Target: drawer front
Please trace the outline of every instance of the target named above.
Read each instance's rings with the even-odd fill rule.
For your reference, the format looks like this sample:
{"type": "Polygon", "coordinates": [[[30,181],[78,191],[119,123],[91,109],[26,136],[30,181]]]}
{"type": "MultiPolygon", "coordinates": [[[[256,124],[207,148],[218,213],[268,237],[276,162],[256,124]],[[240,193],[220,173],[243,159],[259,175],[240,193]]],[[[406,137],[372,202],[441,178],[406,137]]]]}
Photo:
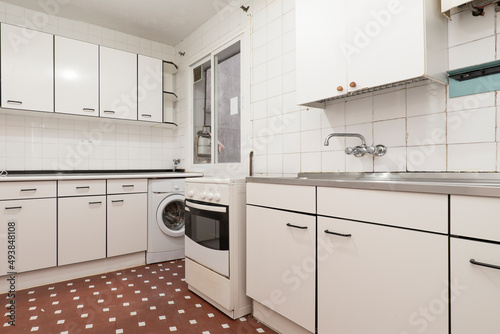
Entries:
{"type": "Polygon", "coordinates": [[[468,334],[472,333],[491,334],[499,332],[500,320],[498,313],[500,306],[500,270],[496,268],[500,268],[500,245],[482,242],[451,238],[451,309],[451,333],[456,334],[468,334]],[[496,266],[495,268],[478,265],[477,263],[496,266]],[[477,264],[471,263],[472,258],[477,264]]]}
{"type": "Polygon", "coordinates": [[[133,193],[147,192],[147,179],[114,179],[112,180],[107,180],[107,193],[110,194],[133,193]]]}
{"type": "Polygon", "coordinates": [[[58,186],[58,196],[61,197],[81,196],[94,195],[102,195],[106,194],[106,180],[68,180],[66,181],[59,181],[58,186]]]}
{"type": "Polygon", "coordinates": [[[250,204],[301,212],[310,213],[316,213],[316,192],[314,186],[305,186],[283,185],[270,184],[252,183],[247,183],[247,203],[250,204]]]}
{"type": "Polygon", "coordinates": [[[500,241],[500,198],[465,196],[451,196],[451,224],[450,228],[452,234],[457,235],[489,240],[500,241]]]}
{"type": "Polygon", "coordinates": [[[18,199],[33,198],[45,198],[56,197],[56,181],[38,181],[34,182],[0,182],[0,200],[18,199]]]}
{"type": "Polygon", "coordinates": [[[428,231],[443,233],[448,233],[448,196],[439,194],[429,194],[368,190],[337,188],[318,187],[318,214],[333,217],[364,221],[428,231]]]}

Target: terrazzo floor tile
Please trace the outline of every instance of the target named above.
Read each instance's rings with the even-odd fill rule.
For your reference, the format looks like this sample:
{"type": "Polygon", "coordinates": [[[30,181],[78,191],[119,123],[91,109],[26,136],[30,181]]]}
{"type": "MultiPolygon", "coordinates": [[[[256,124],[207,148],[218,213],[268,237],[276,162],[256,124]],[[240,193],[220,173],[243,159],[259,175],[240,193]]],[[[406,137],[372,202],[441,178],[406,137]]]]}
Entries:
{"type": "MultiPolygon", "coordinates": [[[[276,333],[263,325],[258,323],[250,315],[236,320],[231,319],[188,289],[184,277],[184,260],[172,261],[126,269],[18,291],[16,295],[16,327],[8,326],[5,314],[0,325],[0,334],[25,334],[29,333],[46,334],[156,334],[162,333],[197,334],[227,334],[276,333]]],[[[7,294],[0,294],[0,299],[8,303],[7,294]]]]}

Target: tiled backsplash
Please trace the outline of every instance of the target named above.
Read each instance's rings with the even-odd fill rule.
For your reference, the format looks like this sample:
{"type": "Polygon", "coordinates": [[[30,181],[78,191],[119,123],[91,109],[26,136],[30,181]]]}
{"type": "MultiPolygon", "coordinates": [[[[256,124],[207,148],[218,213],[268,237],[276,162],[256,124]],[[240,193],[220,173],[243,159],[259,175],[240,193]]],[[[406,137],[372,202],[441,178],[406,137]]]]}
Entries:
{"type": "MultiPolygon", "coordinates": [[[[361,96],[357,99],[329,103],[325,110],[300,107],[295,104],[295,0],[236,0],[224,9],[224,14],[215,17],[175,47],[176,52],[181,50],[193,55],[210,45],[216,46],[218,41],[229,31],[222,27],[231,27],[233,32],[249,26],[252,40],[251,69],[251,146],[255,152],[254,163],[254,173],[263,175],[290,176],[298,172],[319,171],[327,172],[392,171],[500,171],[500,130],[496,130],[498,121],[496,92],[480,94],[448,99],[446,87],[430,83],[413,84],[390,90],[361,96]],[[334,132],[359,132],[366,137],[368,144],[385,144],[389,149],[384,157],[367,156],[359,158],[344,154],[345,142],[349,145],[359,145],[359,139],[332,139],[329,146],[322,146],[325,135],[334,132]],[[250,7],[251,20],[247,20],[239,8],[242,4],[250,7]]],[[[499,59],[496,49],[500,20],[500,14],[495,13],[493,6],[488,6],[484,17],[473,17],[469,11],[454,14],[449,24],[449,68],[453,69],[499,59]]],[[[180,145],[186,145],[186,140],[182,140],[180,145]]],[[[183,154],[189,154],[189,150],[183,150],[183,154]]]]}
{"type": "MultiPolygon", "coordinates": [[[[65,119],[55,119],[39,116],[35,112],[29,115],[23,112],[23,116],[0,114],[0,170],[55,170],[146,169],[170,169],[174,166],[172,160],[179,157],[179,145],[176,141],[176,130],[150,127],[96,119],[76,117],[65,119]]],[[[40,13],[0,1],[0,22],[18,25],[22,25],[49,33],[166,60],[173,60],[174,47],[94,25],[47,15],[40,6],[40,13]]],[[[64,6],[63,2],[53,1],[58,6],[64,6]]],[[[56,11],[57,7],[51,7],[51,11],[56,11]]]]}

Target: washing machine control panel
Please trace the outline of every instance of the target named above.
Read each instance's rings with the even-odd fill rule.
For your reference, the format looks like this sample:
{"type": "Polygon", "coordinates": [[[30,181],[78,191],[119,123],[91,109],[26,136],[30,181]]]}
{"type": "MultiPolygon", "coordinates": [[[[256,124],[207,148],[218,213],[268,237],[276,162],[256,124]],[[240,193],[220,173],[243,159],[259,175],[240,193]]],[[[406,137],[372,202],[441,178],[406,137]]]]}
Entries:
{"type": "Polygon", "coordinates": [[[186,199],[190,199],[194,200],[207,202],[211,203],[228,205],[229,201],[229,186],[226,184],[195,183],[186,183],[185,194],[186,199]]]}

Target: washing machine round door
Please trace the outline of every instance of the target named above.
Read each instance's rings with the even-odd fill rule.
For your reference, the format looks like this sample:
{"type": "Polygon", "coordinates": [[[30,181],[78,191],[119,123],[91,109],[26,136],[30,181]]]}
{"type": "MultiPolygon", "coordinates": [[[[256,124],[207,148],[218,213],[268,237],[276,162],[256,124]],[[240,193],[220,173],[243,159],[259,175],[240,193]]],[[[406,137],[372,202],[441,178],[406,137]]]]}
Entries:
{"type": "Polygon", "coordinates": [[[180,237],[184,236],[185,227],[184,229],[185,221],[184,196],[179,194],[172,194],[164,199],[160,204],[157,210],[157,223],[162,232],[169,236],[176,237],[180,237]]]}

